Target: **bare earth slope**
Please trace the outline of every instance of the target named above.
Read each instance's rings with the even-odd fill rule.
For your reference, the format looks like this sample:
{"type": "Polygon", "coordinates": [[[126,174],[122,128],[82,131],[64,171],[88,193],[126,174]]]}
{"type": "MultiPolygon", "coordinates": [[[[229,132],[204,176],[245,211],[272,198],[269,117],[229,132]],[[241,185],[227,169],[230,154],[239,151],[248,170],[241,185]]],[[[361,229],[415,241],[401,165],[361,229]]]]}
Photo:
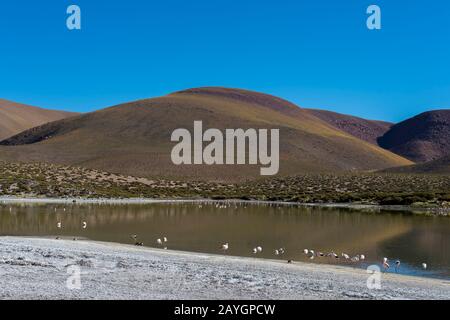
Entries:
{"type": "Polygon", "coordinates": [[[365,119],[349,115],[342,114],[324,110],[308,109],[309,112],[320,119],[337,128],[362,140],[378,145],[377,139],[385,134],[393,125],[392,123],[365,119]]]}
{"type": "Polygon", "coordinates": [[[408,173],[415,174],[413,173],[422,174],[437,174],[450,175],[450,156],[445,156],[445,157],[435,160],[419,164],[407,166],[392,168],[384,170],[385,172],[404,173],[408,173]]]}
{"type": "Polygon", "coordinates": [[[450,154],[450,110],[438,110],[423,113],[412,118],[404,121],[395,125],[383,136],[379,140],[379,145],[389,150],[415,162],[424,162],[436,160],[450,154]]]}
{"type": "Polygon", "coordinates": [[[217,128],[221,130],[241,128],[280,128],[280,174],[332,171],[369,170],[412,164],[408,160],[350,135],[333,127],[304,110],[289,102],[269,95],[237,89],[211,88],[200,88],[175,93],[167,96],[128,103],[48,124],[29,130],[2,142],[0,159],[9,161],[40,162],[82,166],[111,172],[143,177],[158,177],[184,179],[224,180],[229,181],[252,179],[260,177],[259,166],[208,166],[204,165],[176,166],[172,164],[170,153],[175,144],[170,141],[171,133],[178,128],[185,128],[192,132],[194,120],[202,120],[204,129],[217,128]]]}
{"type": "Polygon", "coordinates": [[[60,111],[43,109],[0,99],[0,140],[2,140],[17,134],[25,130],[50,122],[76,115],[75,113],[60,111]]]}

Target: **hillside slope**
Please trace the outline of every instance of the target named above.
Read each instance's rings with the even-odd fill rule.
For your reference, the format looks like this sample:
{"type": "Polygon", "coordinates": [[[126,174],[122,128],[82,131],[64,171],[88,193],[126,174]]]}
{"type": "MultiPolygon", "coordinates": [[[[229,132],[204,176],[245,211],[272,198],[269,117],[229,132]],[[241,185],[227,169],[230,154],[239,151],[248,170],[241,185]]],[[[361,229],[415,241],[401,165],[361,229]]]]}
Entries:
{"type": "Polygon", "coordinates": [[[177,166],[172,163],[170,156],[174,144],[169,140],[174,129],[185,128],[192,132],[194,120],[202,120],[204,129],[215,128],[220,130],[242,128],[280,128],[280,175],[313,172],[363,170],[370,170],[412,164],[408,160],[352,136],[329,125],[308,112],[285,100],[264,94],[236,89],[214,88],[202,88],[183,91],[158,98],[136,101],[40,126],[24,132],[1,143],[0,151],[0,159],[9,161],[42,162],[75,165],[135,176],[203,180],[218,180],[231,181],[260,178],[259,170],[261,166],[235,165],[210,166],[204,165],[189,165],[177,166]]]}
{"type": "Polygon", "coordinates": [[[385,134],[393,125],[392,123],[365,119],[349,115],[342,114],[325,110],[307,109],[310,113],[331,125],[360,139],[369,142],[373,144],[378,145],[377,139],[385,134]]]}
{"type": "Polygon", "coordinates": [[[43,124],[49,122],[58,120],[76,115],[75,113],[66,112],[62,111],[50,110],[39,108],[17,103],[2,99],[0,99],[0,140],[2,140],[17,134],[23,131],[43,124]]]}
{"type": "Polygon", "coordinates": [[[383,172],[397,173],[420,174],[442,174],[446,175],[450,174],[450,156],[445,156],[445,157],[435,160],[427,162],[414,165],[405,166],[387,169],[383,172]]]}
{"type": "Polygon", "coordinates": [[[450,154],[450,110],[438,110],[426,112],[404,121],[395,125],[378,140],[380,146],[411,160],[415,162],[424,162],[436,160],[450,154]]]}

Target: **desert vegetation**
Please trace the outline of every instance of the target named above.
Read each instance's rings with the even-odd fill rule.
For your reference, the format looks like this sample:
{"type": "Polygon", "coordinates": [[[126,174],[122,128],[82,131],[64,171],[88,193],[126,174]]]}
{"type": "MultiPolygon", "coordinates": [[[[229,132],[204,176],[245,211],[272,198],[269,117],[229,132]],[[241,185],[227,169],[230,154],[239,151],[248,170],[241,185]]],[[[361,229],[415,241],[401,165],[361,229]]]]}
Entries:
{"type": "Polygon", "coordinates": [[[448,176],[440,175],[387,174],[381,173],[335,174],[307,174],[281,178],[270,178],[262,180],[240,183],[223,183],[167,180],[132,177],[83,168],[36,163],[37,164],[10,163],[2,162],[0,166],[0,196],[66,198],[157,198],[161,199],[184,198],[234,199],[249,200],[280,201],[306,203],[344,203],[394,205],[404,205],[420,207],[450,208],[450,180],[448,176]]]}

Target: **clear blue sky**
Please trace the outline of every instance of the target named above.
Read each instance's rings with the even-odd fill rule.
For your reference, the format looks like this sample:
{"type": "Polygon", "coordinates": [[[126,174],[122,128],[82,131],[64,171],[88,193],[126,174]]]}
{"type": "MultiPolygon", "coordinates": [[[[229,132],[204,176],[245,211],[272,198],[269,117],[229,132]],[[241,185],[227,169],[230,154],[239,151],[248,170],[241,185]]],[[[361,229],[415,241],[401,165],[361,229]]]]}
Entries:
{"type": "Polygon", "coordinates": [[[429,109],[450,108],[450,0],[308,0],[274,1],[250,0],[125,0],[78,0],[66,1],[16,0],[0,3],[0,97],[20,102],[51,108],[85,112],[132,100],[157,96],[190,87],[211,86],[239,87],[279,95],[304,107],[328,109],[375,119],[398,121],[429,109]],[[66,7],[75,3],[82,8],[82,31],[69,31],[66,27],[66,7]],[[382,31],[369,31],[366,27],[366,8],[371,4],[378,4],[382,10],[382,31]]]}

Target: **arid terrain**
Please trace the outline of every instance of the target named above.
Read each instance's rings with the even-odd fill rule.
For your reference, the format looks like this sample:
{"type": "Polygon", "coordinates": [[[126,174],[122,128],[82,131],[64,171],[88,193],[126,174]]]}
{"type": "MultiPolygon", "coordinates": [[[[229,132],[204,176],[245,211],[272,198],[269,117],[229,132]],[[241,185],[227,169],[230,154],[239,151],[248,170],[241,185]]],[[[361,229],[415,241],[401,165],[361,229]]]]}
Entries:
{"type": "Polygon", "coordinates": [[[76,115],[76,113],[43,109],[9,101],[8,100],[0,99],[0,140],[6,139],[23,131],[49,122],[62,119],[76,115]]]}
{"type": "Polygon", "coordinates": [[[450,154],[450,110],[437,110],[423,113],[412,118],[396,124],[380,138],[378,140],[380,146],[411,160],[420,163],[436,160],[450,154]]]}
{"type": "Polygon", "coordinates": [[[226,129],[249,128],[280,129],[280,176],[313,172],[335,172],[375,170],[412,164],[409,160],[360,139],[337,128],[318,118],[306,110],[282,99],[261,93],[235,89],[213,88],[201,88],[183,91],[157,98],[137,101],[50,123],[26,131],[2,142],[0,148],[0,159],[9,161],[42,162],[83,167],[126,175],[162,179],[240,182],[260,177],[259,166],[225,166],[189,165],[177,166],[172,163],[170,156],[174,143],[169,140],[174,129],[185,128],[192,132],[194,120],[202,120],[204,128],[216,128],[222,131],[226,129]]]}
{"type": "Polygon", "coordinates": [[[426,175],[369,173],[363,174],[307,174],[281,178],[274,178],[248,182],[234,183],[219,183],[198,181],[156,180],[113,174],[96,170],[64,166],[40,164],[22,164],[0,163],[0,195],[18,197],[77,198],[143,198],[166,199],[213,199],[218,200],[229,199],[294,202],[303,203],[343,203],[385,205],[402,205],[426,208],[450,208],[450,180],[448,176],[426,175]]]}
{"type": "Polygon", "coordinates": [[[439,159],[423,163],[407,166],[392,168],[384,170],[387,173],[393,173],[426,174],[441,174],[450,175],[450,154],[439,159]]]}
{"type": "Polygon", "coordinates": [[[245,90],[211,87],[185,90],[161,97],[127,103],[85,114],[77,115],[34,108],[0,100],[0,113],[7,109],[8,114],[0,123],[0,132],[23,131],[0,142],[0,196],[14,196],[113,198],[200,198],[261,200],[309,203],[353,203],[447,207],[450,197],[449,120],[450,110],[430,111],[397,124],[368,120],[323,110],[304,109],[281,98],[245,90]],[[240,165],[209,166],[205,165],[174,165],[169,155],[175,143],[170,141],[172,131],[179,128],[193,129],[193,123],[198,120],[203,121],[204,128],[216,128],[220,130],[231,128],[280,128],[280,173],[276,176],[264,179],[259,174],[260,166],[240,165]],[[30,122],[19,121],[23,126],[10,127],[20,116],[30,122]]]}
{"type": "Polygon", "coordinates": [[[363,119],[358,117],[337,113],[325,110],[307,109],[310,113],[333,126],[345,132],[362,140],[378,145],[378,139],[384,135],[393,125],[393,123],[363,119]]]}

